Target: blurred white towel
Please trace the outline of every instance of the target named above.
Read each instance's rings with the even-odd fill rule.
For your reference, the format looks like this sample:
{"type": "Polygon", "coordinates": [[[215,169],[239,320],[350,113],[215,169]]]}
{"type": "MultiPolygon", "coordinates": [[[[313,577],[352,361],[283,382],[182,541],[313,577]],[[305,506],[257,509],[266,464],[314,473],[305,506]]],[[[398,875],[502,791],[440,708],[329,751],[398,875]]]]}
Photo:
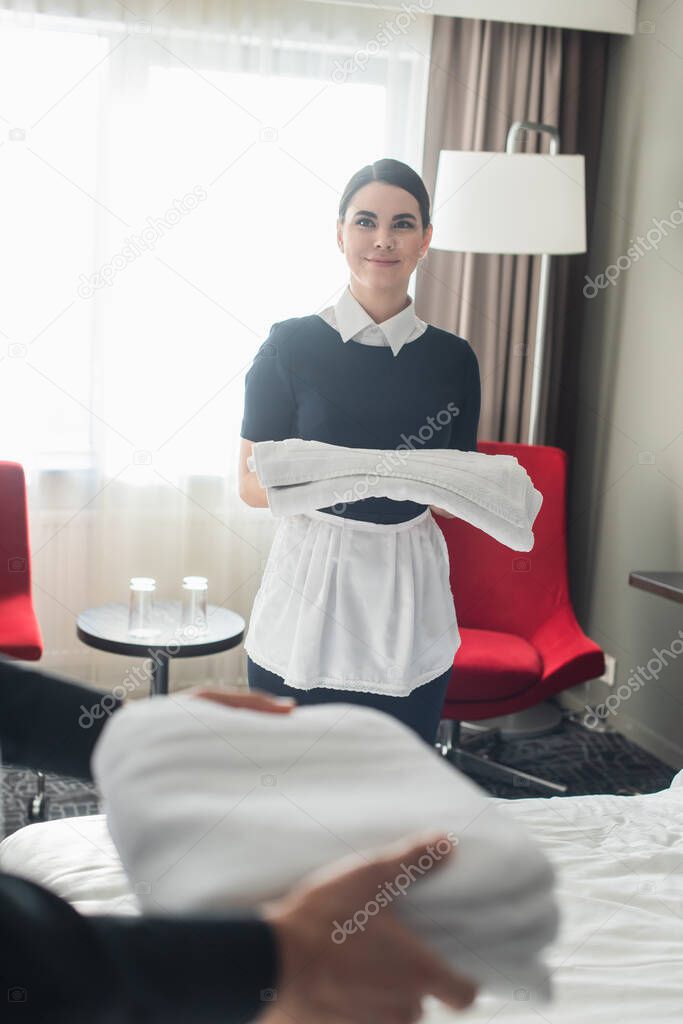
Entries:
{"type": "MultiPolygon", "coordinates": [[[[457,849],[452,861],[419,880],[391,903],[396,912],[446,959],[490,989],[512,999],[517,988],[545,1001],[551,986],[539,954],[557,933],[557,915],[550,862],[523,828],[497,813],[491,799],[404,725],[378,710],[341,703],[299,707],[285,716],[224,707],[207,700],[182,695],[132,703],[111,717],[95,749],[92,768],[104,800],[110,832],[143,910],[154,913],[245,907],[283,894],[311,871],[345,856],[432,829],[449,831],[457,849]]],[[[349,920],[365,908],[349,907],[349,920]]],[[[422,875],[419,865],[412,867],[413,878],[422,875]]]]}
{"type": "Polygon", "coordinates": [[[267,488],[270,508],[274,516],[287,516],[371,497],[386,497],[440,507],[475,526],[514,550],[530,551],[534,543],[532,527],[542,503],[542,495],[533,485],[526,471],[513,456],[445,449],[430,449],[401,451],[352,448],[296,438],[256,442],[247,463],[249,468],[256,471],[261,486],[267,488]]]}

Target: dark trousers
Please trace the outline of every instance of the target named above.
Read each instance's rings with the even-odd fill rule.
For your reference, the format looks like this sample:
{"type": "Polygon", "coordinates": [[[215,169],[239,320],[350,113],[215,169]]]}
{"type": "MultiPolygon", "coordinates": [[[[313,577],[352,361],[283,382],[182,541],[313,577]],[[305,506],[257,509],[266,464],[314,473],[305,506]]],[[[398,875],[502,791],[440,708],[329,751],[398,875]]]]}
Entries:
{"type": "Polygon", "coordinates": [[[406,696],[392,696],[356,691],[339,690],[320,687],[306,690],[286,686],[282,677],[265,669],[247,656],[249,689],[259,689],[278,696],[292,697],[301,705],[337,702],[343,702],[372,707],[396,718],[410,727],[430,745],[434,745],[443,704],[451,675],[451,668],[440,676],[418,687],[406,696]]]}

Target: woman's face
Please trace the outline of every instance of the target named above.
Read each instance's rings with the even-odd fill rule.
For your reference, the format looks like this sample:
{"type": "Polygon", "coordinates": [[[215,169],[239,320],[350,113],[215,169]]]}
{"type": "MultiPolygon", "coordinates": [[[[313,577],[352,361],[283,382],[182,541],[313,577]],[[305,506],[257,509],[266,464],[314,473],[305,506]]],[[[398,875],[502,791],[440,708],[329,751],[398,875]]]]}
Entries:
{"type": "Polygon", "coordinates": [[[366,288],[406,291],[412,274],[420,257],[427,251],[432,234],[432,226],[423,231],[419,205],[415,197],[404,189],[384,182],[370,182],[354,194],[347,208],[344,221],[337,221],[337,236],[339,247],[344,253],[352,275],[366,288]]]}

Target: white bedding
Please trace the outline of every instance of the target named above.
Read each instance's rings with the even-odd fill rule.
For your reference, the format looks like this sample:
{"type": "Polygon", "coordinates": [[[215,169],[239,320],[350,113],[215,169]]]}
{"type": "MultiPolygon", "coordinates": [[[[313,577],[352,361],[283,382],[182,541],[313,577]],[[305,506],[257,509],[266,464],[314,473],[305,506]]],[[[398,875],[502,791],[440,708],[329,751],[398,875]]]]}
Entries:
{"type": "Polygon", "coordinates": [[[131,889],[107,827],[105,814],[67,818],[32,824],[18,830],[0,843],[0,870],[27,878],[44,886],[64,898],[83,914],[139,914],[138,899],[131,889]]]}
{"type": "MultiPolygon", "coordinates": [[[[592,796],[495,802],[501,812],[526,825],[556,866],[562,917],[561,933],[545,955],[555,980],[555,1001],[533,1009],[524,999],[506,1001],[493,996],[480,996],[467,1014],[456,1014],[430,1001],[425,1024],[456,1024],[462,1021],[531,1024],[679,1024],[683,1015],[683,773],[679,773],[669,790],[645,796],[592,796]]],[[[107,831],[104,815],[29,825],[0,843],[0,869],[28,877],[54,890],[84,912],[135,912],[136,897],[131,893],[107,831]]]]}

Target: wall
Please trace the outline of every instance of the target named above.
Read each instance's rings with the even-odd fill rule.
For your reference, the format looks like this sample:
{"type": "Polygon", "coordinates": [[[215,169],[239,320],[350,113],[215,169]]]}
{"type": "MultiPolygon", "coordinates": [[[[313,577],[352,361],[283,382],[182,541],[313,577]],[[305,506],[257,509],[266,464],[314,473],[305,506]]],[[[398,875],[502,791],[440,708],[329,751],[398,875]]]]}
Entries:
{"type": "Polygon", "coordinates": [[[609,722],[676,768],[683,768],[683,654],[683,606],[628,586],[630,570],[683,570],[683,222],[683,175],[683,2],[659,3],[647,0],[638,7],[639,31],[632,37],[611,37],[604,132],[600,162],[596,224],[590,247],[590,267],[582,338],[577,339],[582,399],[577,410],[577,441],[569,515],[570,570],[576,610],[585,631],[618,660],[614,688],[596,681],[573,690],[567,699],[574,705],[613,699],[609,722]],[[610,265],[613,284],[595,280],[610,265]]]}

